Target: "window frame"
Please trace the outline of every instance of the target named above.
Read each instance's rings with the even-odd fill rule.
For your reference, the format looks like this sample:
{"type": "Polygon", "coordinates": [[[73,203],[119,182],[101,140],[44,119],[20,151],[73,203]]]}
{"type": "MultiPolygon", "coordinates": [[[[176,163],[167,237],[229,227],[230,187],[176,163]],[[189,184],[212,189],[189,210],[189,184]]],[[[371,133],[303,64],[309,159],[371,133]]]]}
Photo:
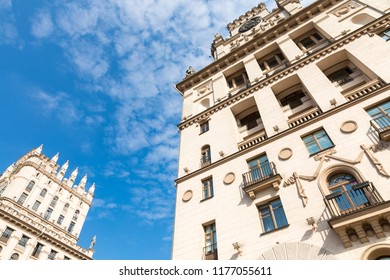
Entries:
{"type": "Polygon", "coordinates": [[[26,187],[25,190],[29,192],[32,190],[35,185],[35,181],[31,180],[26,187]]]}
{"type": "Polygon", "coordinates": [[[0,241],[5,242],[3,243],[7,243],[9,239],[10,239],[12,235],[15,230],[9,227],[6,227],[2,233],[0,237],[0,241]]]}
{"type": "Polygon", "coordinates": [[[229,91],[233,91],[233,90],[241,88],[249,84],[249,78],[245,68],[242,69],[226,77],[226,81],[229,89],[229,91]],[[238,84],[237,83],[237,78],[241,78],[243,82],[238,84]]]}
{"type": "Polygon", "coordinates": [[[202,134],[208,131],[209,131],[209,120],[205,121],[201,123],[199,123],[200,130],[200,134],[202,134]]]}
{"type": "Polygon", "coordinates": [[[58,252],[52,249],[51,250],[48,255],[48,260],[55,260],[55,258],[58,253],[58,252]]]}
{"type": "Polygon", "coordinates": [[[35,246],[33,251],[31,255],[32,257],[37,258],[38,258],[44,246],[43,244],[38,242],[35,246]]]}
{"type": "Polygon", "coordinates": [[[332,148],[335,147],[335,146],[333,142],[328,134],[324,128],[320,128],[316,130],[301,136],[301,138],[310,156],[313,156],[317,154],[332,148]],[[313,136],[317,134],[317,133],[321,133],[322,132],[325,134],[321,136],[323,136],[325,135],[327,139],[325,140],[330,142],[330,145],[326,147],[322,147],[318,139],[313,136]],[[308,144],[310,144],[311,143],[305,142],[306,137],[307,139],[308,137],[312,137],[314,141],[314,142],[317,146],[316,147],[320,149],[317,151],[311,152],[308,146],[308,144]]]}
{"type": "Polygon", "coordinates": [[[209,199],[213,197],[214,197],[213,180],[212,176],[206,178],[201,181],[202,185],[202,201],[209,199]]]}
{"type": "Polygon", "coordinates": [[[285,210],[284,212],[284,207],[280,197],[276,197],[278,198],[263,202],[256,205],[257,207],[259,217],[262,230],[262,234],[260,235],[266,234],[285,228],[289,226],[288,220],[286,214],[285,210]],[[265,225],[265,220],[270,217],[272,219],[267,221],[272,221],[272,224],[273,228],[267,229],[265,225]],[[280,226],[279,224],[275,213],[280,209],[283,211],[277,213],[282,214],[282,220],[280,220],[280,226]],[[261,210],[263,210],[264,209],[268,209],[269,211],[269,217],[265,216],[263,216],[261,210]],[[273,207],[274,203],[275,204],[279,202],[281,204],[276,207],[273,207]]]}
{"type": "Polygon", "coordinates": [[[36,200],[33,205],[32,208],[32,210],[37,211],[39,208],[41,204],[41,201],[37,200],[36,200]],[[36,205],[36,209],[34,209],[35,207],[36,205]]]}
{"type": "Polygon", "coordinates": [[[286,57],[280,49],[278,49],[265,56],[258,59],[257,58],[257,62],[262,72],[266,74],[267,73],[274,70],[283,65],[286,65],[288,61],[286,57]],[[276,66],[271,67],[269,64],[269,60],[272,59],[272,58],[276,60],[277,64],[276,66]]]}
{"type": "Polygon", "coordinates": [[[27,247],[26,246],[30,238],[27,236],[23,234],[21,238],[19,239],[18,244],[19,245],[23,247],[27,247]]]}
{"type": "Polygon", "coordinates": [[[209,255],[215,255],[217,260],[217,246],[218,248],[217,242],[216,223],[214,222],[203,225],[204,237],[204,253],[206,256],[209,255]],[[207,250],[208,247],[210,247],[210,250],[207,250]]]}
{"type": "Polygon", "coordinates": [[[314,49],[328,41],[327,40],[327,38],[320,32],[315,28],[312,28],[312,29],[293,40],[298,47],[299,47],[302,52],[306,53],[310,52],[314,49]],[[301,42],[308,39],[310,40],[315,44],[306,48],[304,44],[301,42]],[[320,39],[316,38],[315,36],[316,34],[320,36],[322,38],[320,39]]]}
{"type": "Polygon", "coordinates": [[[22,205],[24,204],[28,197],[28,194],[24,192],[20,195],[20,196],[17,202],[17,204],[22,205]]]}

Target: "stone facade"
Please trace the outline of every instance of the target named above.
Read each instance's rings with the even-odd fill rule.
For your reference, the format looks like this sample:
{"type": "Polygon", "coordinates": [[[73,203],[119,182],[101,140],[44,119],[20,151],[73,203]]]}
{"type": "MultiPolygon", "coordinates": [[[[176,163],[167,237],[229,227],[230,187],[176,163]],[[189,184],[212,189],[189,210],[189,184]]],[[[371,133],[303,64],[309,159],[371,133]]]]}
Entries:
{"type": "Polygon", "coordinates": [[[42,154],[42,146],[26,154],[8,168],[0,177],[0,259],[38,259],[42,260],[49,259],[61,260],[66,259],[73,259],[88,260],[93,258],[95,238],[92,240],[90,248],[85,249],[76,244],[94,196],[95,185],[93,184],[86,190],[87,175],[85,175],[76,186],[75,183],[78,171],[77,167],[70,175],[68,179],[64,177],[68,167],[68,161],[61,167],[57,164],[58,153],[51,159],[42,154]]]}
{"type": "Polygon", "coordinates": [[[177,194],[172,259],[372,259],[390,257],[390,73],[387,61],[390,57],[390,3],[386,1],[319,0],[303,8],[297,0],[277,1],[278,8],[269,13],[262,3],[229,24],[230,37],[225,39],[220,34],[216,34],[211,49],[215,61],[199,71],[193,71],[176,85],[183,98],[182,121],[179,125],[181,139],[178,174],[176,182],[177,194]]]}

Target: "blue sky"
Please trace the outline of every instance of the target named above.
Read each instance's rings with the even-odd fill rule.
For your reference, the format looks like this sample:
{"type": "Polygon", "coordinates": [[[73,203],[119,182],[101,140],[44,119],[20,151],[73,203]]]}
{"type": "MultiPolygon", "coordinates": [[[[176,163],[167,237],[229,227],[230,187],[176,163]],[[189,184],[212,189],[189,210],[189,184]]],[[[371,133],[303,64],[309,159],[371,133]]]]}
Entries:
{"type": "MultiPolygon", "coordinates": [[[[97,235],[94,259],[170,259],[172,244],[175,192],[179,138],[177,127],[181,113],[181,97],[173,86],[183,78],[189,65],[198,70],[210,63],[210,43],[217,32],[227,37],[226,24],[258,4],[258,0],[143,0],[70,0],[64,1],[50,0],[0,0],[0,117],[2,121],[0,143],[0,173],[26,152],[43,144],[43,153],[50,157],[60,152],[59,165],[69,160],[68,176],[72,169],[79,168],[78,182],[84,174],[88,175],[87,189],[94,181],[96,185],[95,198],[81,233],[79,244],[87,248],[93,235],[97,235]]],[[[265,2],[270,10],[276,6],[273,0],[265,2]]]]}

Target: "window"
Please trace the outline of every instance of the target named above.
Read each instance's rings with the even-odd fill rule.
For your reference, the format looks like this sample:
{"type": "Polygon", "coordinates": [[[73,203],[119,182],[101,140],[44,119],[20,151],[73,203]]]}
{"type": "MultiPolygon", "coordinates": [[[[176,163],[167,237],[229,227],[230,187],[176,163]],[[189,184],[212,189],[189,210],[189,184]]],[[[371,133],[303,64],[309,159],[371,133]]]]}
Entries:
{"type": "Polygon", "coordinates": [[[23,247],[25,247],[27,243],[30,238],[24,235],[23,235],[19,241],[18,244],[19,245],[23,247]]]}
{"type": "Polygon", "coordinates": [[[47,190],[46,189],[42,189],[42,190],[40,194],[41,197],[45,197],[45,196],[47,192],[47,190]]]}
{"type": "Polygon", "coordinates": [[[52,200],[50,204],[50,206],[54,208],[55,207],[57,203],[59,198],[57,197],[59,196],[55,196],[52,200]]]}
{"type": "Polygon", "coordinates": [[[264,233],[272,231],[276,229],[284,227],[288,225],[284,210],[280,199],[279,199],[266,203],[268,204],[258,206],[259,213],[262,227],[264,233]]]}
{"type": "Polygon", "coordinates": [[[23,204],[25,201],[28,195],[27,193],[22,193],[17,202],[18,204],[23,205],[23,204]]]}
{"type": "Polygon", "coordinates": [[[0,184],[0,195],[2,195],[2,194],[5,190],[8,184],[7,182],[3,182],[5,183],[0,184]]]}
{"type": "Polygon", "coordinates": [[[377,34],[385,40],[385,41],[389,41],[390,39],[390,28],[387,28],[387,29],[377,34]]]}
{"type": "Polygon", "coordinates": [[[14,230],[8,227],[6,227],[6,228],[3,232],[0,238],[0,242],[1,241],[5,243],[8,241],[14,231],[14,230]]]}
{"type": "Polygon", "coordinates": [[[202,123],[198,126],[200,126],[200,134],[207,132],[209,129],[209,121],[205,121],[207,122],[202,123]]]}
{"type": "Polygon", "coordinates": [[[68,228],[68,233],[71,233],[72,232],[75,225],[75,223],[73,222],[71,222],[68,228]]]}
{"type": "Polygon", "coordinates": [[[41,203],[40,201],[35,201],[32,207],[32,210],[37,211],[41,203]]]}
{"type": "Polygon", "coordinates": [[[53,209],[49,208],[48,208],[44,216],[45,221],[46,220],[49,220],[51,215],[53,211],[53,209]]]}
{"type": "Polygon", "coordinates": [[[295,42],[298,46],[303,52],[307,52],[314,49],[324,43],[327,42],[325,38],[315,29],[312,29],[312,30],[294,40],[295,42]]]}
{"type": "Polygon", "coordinates": [[[249,83],[249,79],[246,72],[243,70],[242,72],[236,73],[228,77],[227,78],[227,82],[230,89],[240,88],[241,87],[249,83]]]}
{"type": "Polygon", "coordinates": [[[245,126],[247,130],[249,130],[258,126],[258,119],[260,119],[260,115],[258,111],[256,111],[246,116],[241,119],[240,118],[240,123],[241,127],[243,127],[245,126]]]}
{"type": "Polygon", "coordinates": [[[63,208],[63,211],[66,212],[68,211],[69,207],[69,203],[66,203],[63,208]]]}
{"type": "Polygon", "coordinates": [[[209,145],[206,145],[202,147],[201,152],[201,167],[208,165],[211,163],[211,150],[209,145]]]}
{"type": "Polygon", "coordinates": [[[248,165],[250,170],[250,177],[251,175],[250,181],[253,181],[262,180],[270,176],[271,175],[273,175],[271,166],[266,155],[263,155],[255,159],[248,161],[248,165]]]}
{"type": "Polygon", "coordinates": [[[25,190],[27,191],[31,191],[35,184],[35,182],[34,181],[30,181],[27,186],[25,190]]]}
{"type": "Polygon", "coordinates": [[[65,216],[61,215],[58,217],[57,224],[61,225],[64,219],[64,217],[65,216]]]}
{"type": "Polygon", "coordinates": [[[66,256],[64,256],[64,260],[70,260],[70,258],[66,256]]]}
{"type": "Polygon", "coordinates": [[[76,210],[74,214],[72,219],[75,221],[77,220],[80,212],[79,210],[76,210]]]}
{"type": "Polygon", "coordinates": [[[280,99],[280,102],[283,107],[288,107],[288,109],[292,109],[296,108],[300,106],[304,103],[305,99],[304,99],[306,96],[302,90],[298,90],[290,94],[285,97],[280,99]]]}
{"type": "Polygon", "coordinates": [[[19,254],[15,253],[13,253],[10,258],[10,260],[18,260],[19,258],[19,254]]]}
{"type": "Polygon", "coordinates": [[[355,209],[360,207],[358,206],[368,206],[369,202],[362,188],[356,189],[353,187],[359,184],[355,177],[347,173],[339,173],[329,178],[328,183],[328,188],[332,194],[340,194],[334,198],[339,208],[342,212],[348,209],[355,209]]]}
{"type": "Polygon", "coordinates": [[[286,59],[283,54],[279,51],[277,51],[269,55],[258,60],[258,63],[260,67],[263,72],[268,72],[286,63],[286,59]]]}
{"type": "Polygon", "coordinates": [[[209,178],[204,180],[202,180],[202,187],[203,199],[205,199],[213,197],[214,193],[213,192],[213,184],[212,177],[209,178]]]}
{"type": "Polygon", "coordinates": [[[325,150],[329,148],[334,146],[332,142],[329,137],[325,131],[325,130],[322,129],[317,131],[306,136],[302,137],[302,139],[306,147],[310,154],[311,155],[315,154],[323,150],[325,150]]]}
{"type": "Polygon", "coordinates": [[[389,127],[390,127],[390,100],[388,100],[367,110],[367,112],[372,118],[378,126],[382,129],[389,127]]]}
{"type": "Polygon", "coordinates": [[[57,252],[53,250],[51,250],[48,256],[49,261],[50,260],[54,260],[56,255],[57,255],[57,252]]]}
{"type": "Polygon", "coordinates": [[[204,250],[205,258],[208,260],[216,260],[218,259],[217,254],[217,244],[216,227],[215,223],[203,227],[205,228],[204,229],[205,237],[205,245],[204,250]]]}
{"type": "Polygon", "coordinates": [[[32,253],[32,256],[36,258],[38,257],[43,247],[43,244],[39,243],[38,242],[34,249],[32,253]]]}

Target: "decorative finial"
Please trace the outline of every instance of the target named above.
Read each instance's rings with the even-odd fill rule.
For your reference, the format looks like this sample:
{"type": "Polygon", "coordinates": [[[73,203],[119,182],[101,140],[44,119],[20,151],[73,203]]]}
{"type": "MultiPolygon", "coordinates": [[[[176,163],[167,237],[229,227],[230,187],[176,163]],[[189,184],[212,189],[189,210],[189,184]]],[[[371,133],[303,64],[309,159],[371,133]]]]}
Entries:
{"type": "Polygon", "coordinates": [[[51,160],[52,161],[55,163],[56,163],[59,157],[59,153],[57,152],[53,157],[51,160]]]}
{"type": "Polygon", "coordinates": [[[92,239],[88,250],[93,250],[94,245],[95,247],[96,241],[96,235],[94,235],[92,239]]]}
{"type": "Polygon", "coordinates": [[[36,148],[34,152],[38,154],[41,154],[43,148],[43,144],[42,144],[37,148],[36,148]]]}
{"type": "Polygon", "coordinates": [[[81,180],[79,184],[79,187],[84,190],[85,189],[85,185],[87,180],[87,173],[81,180]]]}

